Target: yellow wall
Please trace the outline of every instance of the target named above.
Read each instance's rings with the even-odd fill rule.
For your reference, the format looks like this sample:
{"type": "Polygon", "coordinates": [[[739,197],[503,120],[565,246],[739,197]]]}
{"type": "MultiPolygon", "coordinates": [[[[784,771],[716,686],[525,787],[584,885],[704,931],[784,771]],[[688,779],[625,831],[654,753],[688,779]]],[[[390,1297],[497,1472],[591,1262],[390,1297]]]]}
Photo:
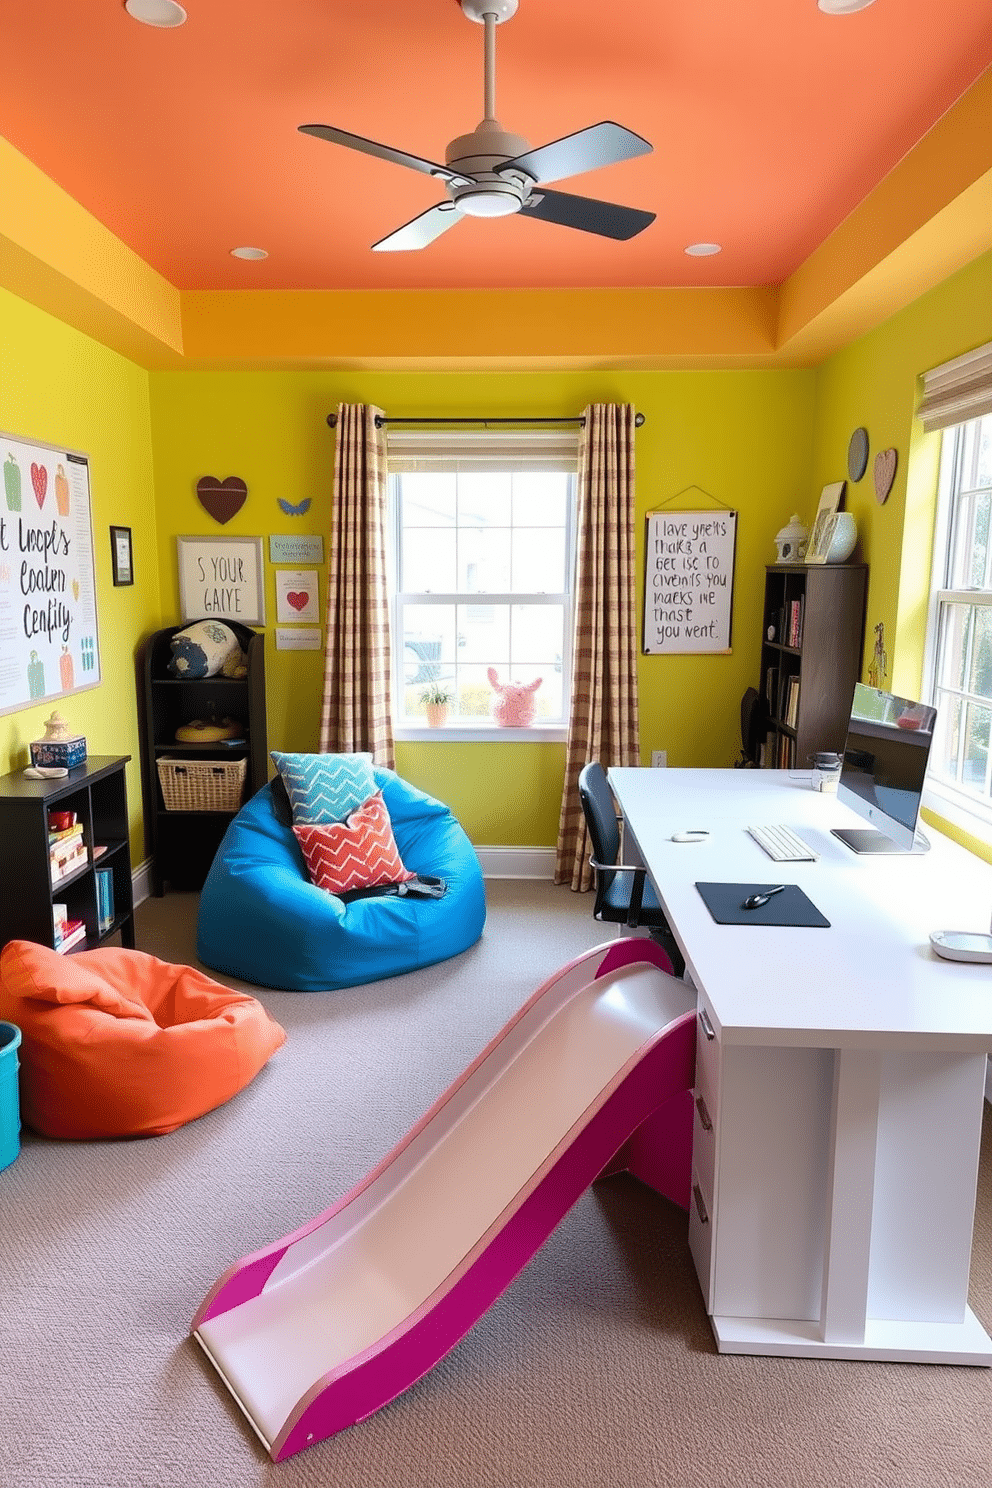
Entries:
{"type": "MultiPolygon", "coordinates": [[[[817,370],[813,471],[815,488],[847,476],[847,445],[852,431],[861,424],[868,429],[871,451],[868,470],[861,483],[847,483],[844,505],[857,517],[861,554],[871,566],[863,678],[872,659],[875,625],[883,625],[888,668],[879,685],[902,696],[918,697],[921,686],[940,435],[925,435],[914,417],[921,373],[992,339],[992,254],[985,255],[891,318],[888,322],[833,356],[817,370]],[[877,503],[872,479],[875,453],[889,448],[898,450],[897,475],[885,505],[877,503]]],[[[992,860],[992,851],[941,822],[942,828],[992,860]]]]}
{"type": "MultiPolygon", "coordinates": [[[[148,374],[119,355],[0,288],[0,431],[83,451],[89,455],[101,670],[101,686],[63,699],[58,705],[75,730],[85,735],[89,754],[132,756],[127,775],[133,862],[144,859],[134,655],[142,637],[161,623],[150,427],[148,374]],[[109,525],[132,527],[135,585],[113,587],[109,525]]],[[[0,774],[30,764],[28,744],[44,734],[43,722],[55,705],[49,702],[0,717],[0,774]]]]}
{"type": "MultiPolygon", "coordinates": [[[[150,374],[161,588],[165,613],[177,612],[176,535],[205,532],[262,535],[278,532],[329,532],[333,437],[325,418],[341,401],[371,401],[391,414],[560,416],[578,413],[589,401],[630,401],[647,416],[637,442],[639,569],[643,564],[644,512],[659,505],[711,508],[721,503],[740,511],[731,656],[640,658],[642,749],[666,748],[670,764],[727,765],[737,756],[740,694],[757,676],[758,638],[764,564],[775,559],[773,536],[793,511],[815,505],[808,477],[812,436],[814,372],[807,370],[638,373],[442,374],[286,372],[163,372],[150,374]],[[198,504],[194,485],[205,474],[243,477],[250,497],[236,517],[220,529],[198,504]],[[305,518],[287,518],[278,508],[277,499],[313,499],[305,518]]],[[[564,766],[564,744],[400,743],[396,763],[406,777],[450,803],[476,844],[547,846],[556,839],[564,766]]],[[[267,568],[267,688],[270,746],[303,750],[316,748],[323,657],[312,653],[274,650],[274,578],[267,568]]]]}
{"type": "MultiPolygon", "coordinates": [[[[269,533],[329,532],[333,438],[325,417],[340,401],[370,400],[395,414],[562,416],[594,400],[632,401],[647,417],[638,437],[638,539],[646,510],[724,504],[740,511],[731,655],[727,657],[641,657],[641,756],[664,747],[672,765],[726,765],[737,753],[739,695],[757,677],[760,600],[765,564],[774,559],[773,535],[794,510],[809,522],[822,484],[845,475],[847,442],[853,427],[867,425],[873,453],[892,444],[901,461],[894,490],[885,508],[875,502],[868,478],[848,492],[871,571],[869,626],[884,621],[889,653],[888,685],[912,693],[919,685],[921,583],[926,574],[933,491],[933,446],[912,430],[917,373],[992,336],[992,256],[987,255],[824,363],[820,369],[467,373],[295,371],[150,373],[6,291],[0,291],[3,360],[0,429],[85,450],[90,455],[103,684],[68,701],[65,710],[95,753],[128,753],[134,859],[142,860],[134,659],[146,634],[178,617],[175,537],[187,533],[255,533],[267,541],[269,533]],[[223,528],[196,501],[195,482],[204,474],[243,476],[251,494],[242,512],[223,528]],[[112,522],[133,528],[136,585],[112,587],[108,530],[112,522]],[[277,498],[313,501],[305,518],[285,517],[277,498]]],[[[556,834],[564,754],[561,744],[400,744],[398,768],[426,789],[449,800],[478,844],[549,846],[556,834]]],[[[275,651],[273,570],[266,562],[269,747],[304,749],[315,747],[322,669],[320,653],[275,651]]],[[[0,718],[0,769],[20,769],[49,709],[41,706],[0,718]]]]}

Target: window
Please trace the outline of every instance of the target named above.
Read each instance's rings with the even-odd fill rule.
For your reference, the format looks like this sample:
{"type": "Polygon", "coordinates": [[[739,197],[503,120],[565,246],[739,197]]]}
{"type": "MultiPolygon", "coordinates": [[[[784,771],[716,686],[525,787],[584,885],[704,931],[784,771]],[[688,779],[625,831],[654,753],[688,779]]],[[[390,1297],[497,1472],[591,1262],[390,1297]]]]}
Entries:
{"type": "Polygon", "coordinates": [[[992,516],[992,413],[944,428],[927,647],[929,698],[939,711],[929,770],[935,795],[933,809],[946,815],[947,808],[973,832],[992,827],[992,542],[989,535],[992,516]]]}
{"type": "Polygon", "coordinates": [[[433,686],[448,695],[448,729],[466,730],[477,736],[493,730],[493,691],[486,672],[493,667],[502,682],[530,684],[539,678],[532,729],[559,737],[567,725],[570,697],[576,446],[575,432],[495,434],[491,431],[441,432],[389,431],[390,492],[394,535],[393,641],[394,727],[398,735],[425,727],[427,695],[433,686]]]}

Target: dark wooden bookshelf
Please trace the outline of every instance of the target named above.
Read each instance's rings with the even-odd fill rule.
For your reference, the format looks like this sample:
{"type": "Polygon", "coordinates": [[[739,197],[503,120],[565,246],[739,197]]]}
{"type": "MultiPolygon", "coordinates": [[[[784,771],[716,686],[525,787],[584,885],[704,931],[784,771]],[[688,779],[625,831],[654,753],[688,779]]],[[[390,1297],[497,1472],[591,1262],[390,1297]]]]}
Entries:
{"type": "Polygon", "coordinates": [[[173,636],[190,622],[167,627],[152,634],[145,644],[142,667],[143,705],[143,784],[152,894],[162,896],[166,883],[175,889],[200,889],[227,827],[238,807],[227,810],[166,810],[158,768],[159,758],[225,762],[242,759],[247,763],[243,800],[247,800],[268,781],[268,764],[263,633],[227,619],[223,622],[236,633],[247,658],[247,675],[243,678],[212,677],[195,679],[174,677],[168,670],[173,636]],[[240,725],[237,739],[204,743],[178,742],[175,730],[195,720],[217,724],[228,718],[240,725]]]}
{"type": "Polygon", "coordinates": [[[867,564],[806,565],[772,564],[766,570],[761,657],[760,691],[769,719],[762,760],[764,767],[806,769],[816,751],[843,751],[854,688],[861,674],[868,572],[867,564]],[[789,622],[798,613],[798,628],[789,622]]]}
{"type": "Polygon", "coordinates": [[[54,903],[66,903],[69,918],[85,921],[86,937],[64,953],[93,949],[118,932],[125,947],[134,948],[133,893],[125,771],[130,756],[92,756],[61,778],[33,779],[19,771],[0,777],[0,940],[24,939],[55,948],[54,903]],[[53,884],[51,880],[48,817],[50,811],[73,811],[82,826],[87,860],[53,884]],[[115,914],[113,922],[102,931],[99,926],[96,871],[104,868],[112,870],[115,914]],[[104,850],[95,860],[93,851],[98,846],[104,850]]]}

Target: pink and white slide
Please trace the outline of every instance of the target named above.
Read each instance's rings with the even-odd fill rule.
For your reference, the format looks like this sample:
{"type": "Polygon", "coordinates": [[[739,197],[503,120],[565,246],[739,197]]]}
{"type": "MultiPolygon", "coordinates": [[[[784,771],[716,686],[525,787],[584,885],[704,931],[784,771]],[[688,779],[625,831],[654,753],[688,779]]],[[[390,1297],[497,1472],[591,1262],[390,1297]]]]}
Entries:
{"type": "Polygon", "coordinates": [[[413,1384],[455,1346],[521,1270],[592,1181],[606,1171],[630,1170],[685,1208],[689,1201],[696,1000],[690,985],[669,975],[666,955],[649,940],[629,937],[601,945],[567,965],[538,990],[391,1153],[351,1192],[298,1231],[234,1264],[214,1286],[193,1319],[192,1331],[275,1462],[364,1419],[413,1384]]]}

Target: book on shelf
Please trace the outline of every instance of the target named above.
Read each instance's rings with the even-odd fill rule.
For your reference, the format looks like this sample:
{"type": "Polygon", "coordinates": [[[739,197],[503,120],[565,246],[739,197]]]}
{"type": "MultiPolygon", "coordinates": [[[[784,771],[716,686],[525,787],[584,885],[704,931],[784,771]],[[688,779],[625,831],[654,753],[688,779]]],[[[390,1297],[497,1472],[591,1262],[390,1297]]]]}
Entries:
{"type": "Polygon", "coordinates": [[[799,648],[801,644],[802,634],[803,602],[800,598],[790,602],[789,607],[788,632],[788,645],[792,648],[799,648]]]}
{"type": "Polygon", "coordinates": [[[791,675],[788,680],[787,694],[784,713],[784,720],[789,726],[793,727],[797,726],[800,683],[799,675],[791,675]]]}
{"type": "Polygon", "coordinates": [[[83,826],[78,823],[72,826],[55,830],[49,830],[49,842],[50,846],[63,842],[75,840],[83,840],[83,826]]]}
{"type": "Polygon", "coordinates": [[[107,852],[107,844],[95,844],[92,850],[92,856],[94,861],[107,852]]]}
{"type": "Polygon", "coordinates": [[[85,845],[81,842],[65,854],[51,857],[51,880],[54,884],[74,872],[88,861],[88,857],[85,845]]]}
{"type": "Polygon", "coordinates": [[[113,925],[115,914],[113,884],[113,869],[107,868],[96,871],[98,922],[101,933],[107,931],[113,925]]]}
{"type": "Polygon", "coordinates": [[[55,950],[61,953],[66,951],[72,946],[84,940],[86,936],[86,929],[85,922],[80,919],[66,919],[61,925],[56,927],[54,946],[55,950]]]}

